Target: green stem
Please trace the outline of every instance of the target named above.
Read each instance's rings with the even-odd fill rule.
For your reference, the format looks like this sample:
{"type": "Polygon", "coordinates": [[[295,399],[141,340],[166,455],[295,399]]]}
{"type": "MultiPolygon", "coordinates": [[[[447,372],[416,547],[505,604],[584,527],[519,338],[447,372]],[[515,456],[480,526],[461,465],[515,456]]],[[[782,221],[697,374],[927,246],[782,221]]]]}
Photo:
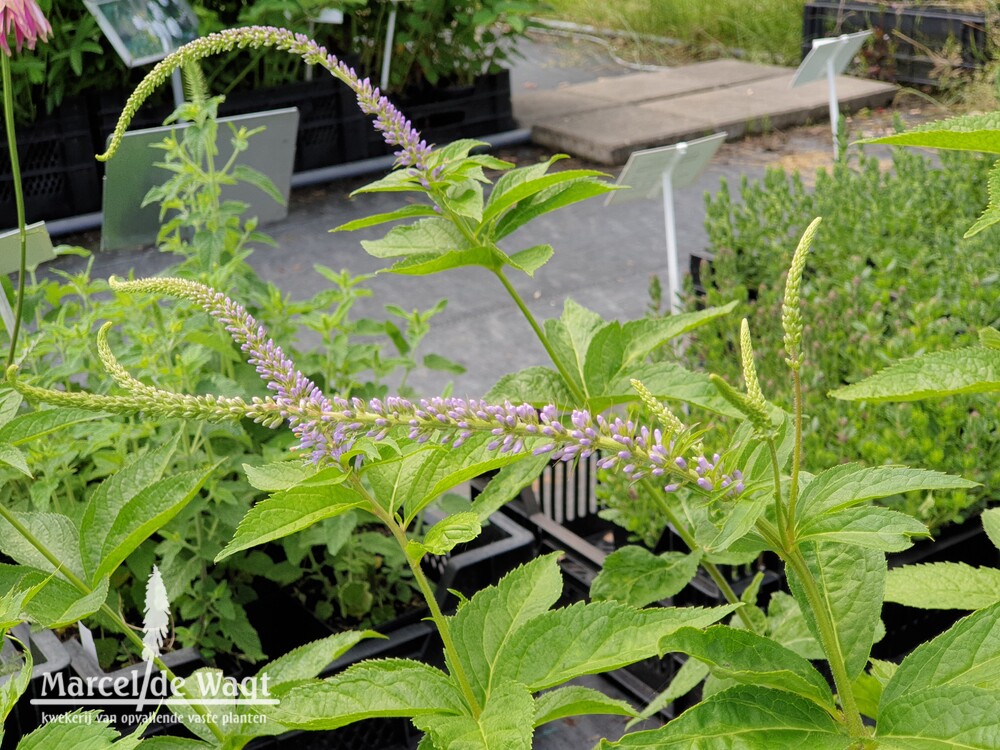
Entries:
{"type": "Polygon", "coordinates": [[[416,582],[427,604],[434,622],[442,641],[452,673],[458,682],[473,717],[478,718],[482,710],[463,667],[456,647],[451,635],[449,624],[439,605],[428,580],[420,565],[419,560],[412,557],[408,548],[409,540],[403,527],[393,518],[392,514],[378,504],[356,474],[350,474],[352,485],[357,492],[368,500],[369,509],[392,533],[407,560],[416,582]]]}
{"type": "Polygon", "coordinates": [[[14,113],[13,91],[10,58],[6,55],[0,53],[0,68],[2,72],[4,114],[14,193],[19,234],[20,248],[19,273],[13,327],[10,333],[10,343],[7,361],[7,367],[11,366],[14,362],[22,315],[26,273],[27,238],[24,200],[17,146],[14,113]]]}
{"type": "Polygon", "coordinates": [[[543,330],[516,289],[506,277],[502,268],[494,271],[494,272],[531,326],[552,362],[559,372],[577,404],[582,408],[587,404],[586,394],[582,391],[556,354],[543,330]]]}
{"type": "Polygon", "coordinates": [[[786,563],[793,571],[802,585],[802,589],[814,616],[821,644],[830,667],[850,735],[855,738],[864,738],[868,736],[854,695],[851,681],[847,672],[843,654],[835,625],[824,605],[824,598],[798,547],[785,551],[784,557],[786,563]]]}
{"type": "MultiPolygon", "coordinates": [[[[66,567],[8,508],[0,504],[0,516],[5,520],[60,573],[75,587],[86,595],[93,594],[93,589],[66,567]]],[[[145,648],[142,640],[115,610],[105,603],[101,607],[101,612],[106,615],[135,647],[141,652],[145,648]]],[[[221,741],[225,739],[225,735],[212,719],[208,712],[200,704],[190,703],[192,707],[215,737],[221,741]]],[[[175,676],[167,665],[158,657],[154,657],[154,663],[166,676],[172,685],[175,681],[175,676]]],[[[6,57],[0,54],[0,58],[6,57]]]]}
{"type": "Polygon", "coordinates": [[[796,508],[801,460],[802,436],[803,406],[801,377],[799,371],[793,369],[794,413],[794,447],[792,459],[791,479],[789,491],[788,512],[788,524],[794,528],[796,521],[796,508]]]}
{"type": "Polygon", "coordinates": [[[782,538],[785,538],[784,534],[786,530],[785,516],[785,512],[782,500],[781,487],[781,474],[777,451],[774,441],[769,439],[767,444],[770,457],[774,484],[774,502],[776,522],[778,527],[782,534],[782,538]]]}
{"type": "MultiPolygon", "coordinates": [[[[686,546],[693,552],[703,551],[695,538],[687,529],[670,507],[663,492],[657,488],[648,478],[643,478],[642,482],[648,491],[656,498],[661,510],[669,524],[671,524],[686,546]]],[[[724,576],[715,564],[702,558],[698,562],[713,580],[728,603],[733,604],[739,604],[740,600],[724,576]]],[[[746,628],[752,632],[756,632],[756,627],[743,606],[735,611],[746,628]]]]}

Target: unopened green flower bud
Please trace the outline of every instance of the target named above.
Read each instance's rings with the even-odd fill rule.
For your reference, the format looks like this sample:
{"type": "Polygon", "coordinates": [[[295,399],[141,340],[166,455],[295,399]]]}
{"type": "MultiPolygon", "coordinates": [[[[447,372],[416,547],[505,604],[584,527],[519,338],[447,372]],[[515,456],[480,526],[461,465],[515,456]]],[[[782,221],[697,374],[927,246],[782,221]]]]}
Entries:
{"type": "Polygon", "coordinates": [[[773,438],[777,433],[767,411],[766,404],[762,405],[755,402],[745,394],[738,391],[718,375],[710,374],[709,378],[722,397],[747,417],[751,424],[757,437],[765,440],[773,438]]]}
{"type": "Polygon", "coordinates": [[[782,308],[782,324],[784,332],[784,346],[786,354],[786,362],[793,371],[799,371],[804,360],[804,356],[801,346],[803,331],[800,294],[801,282],[807,255],[822,219],[818,216],[807,228],[801,238],[793,256],[786,281],[785,293],[782,308]]]}

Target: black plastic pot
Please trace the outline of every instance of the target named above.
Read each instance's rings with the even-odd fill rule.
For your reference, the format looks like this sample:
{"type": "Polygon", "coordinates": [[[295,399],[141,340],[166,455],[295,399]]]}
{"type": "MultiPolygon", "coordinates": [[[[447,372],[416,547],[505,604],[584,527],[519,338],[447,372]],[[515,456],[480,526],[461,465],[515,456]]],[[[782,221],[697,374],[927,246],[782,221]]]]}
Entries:
{"type": "MultiPolygon", "coordinates": [[[[41,682],[44,676],[69,671],[70,655],[53,632],[45,630],[32,633],[27,623],[14,627],[11,632],[30,650],[33,659],[32,677],[27,689],[20,698],[4,724],[4,736],[0,750],[13,750],[20,738],[29,733],[41,725],[43,712],[49,714],[61,713],[66,710],[55,707],[32,706],[31,700],[41,697],[41,682]]],[[[0,653],[0,663],[5,665],[22,663],[16,648],[5,638],[0,653]]],[[[0,677],[0,685],[4,684],[10,677],[0,677]]]]}
{"type": "Polygon", "coordinates": [[[883,79],[911,85],[938,87],[942,84],[941,71],[944,59],[940,54],[936,59],[934,53],[943,50],[948,43],[957,44],[962,54],[957,68],[965,72],[980,69],[989,58],[985,14],[925,4],[909,6],[902,3],[872,2],[845,2],[841,0],[813,0],[804,6],[802,56],[808,54],[813,39],[872,29],[884,36],[874,41],[869,52],[861,53],[867,65],[883,79]]]}

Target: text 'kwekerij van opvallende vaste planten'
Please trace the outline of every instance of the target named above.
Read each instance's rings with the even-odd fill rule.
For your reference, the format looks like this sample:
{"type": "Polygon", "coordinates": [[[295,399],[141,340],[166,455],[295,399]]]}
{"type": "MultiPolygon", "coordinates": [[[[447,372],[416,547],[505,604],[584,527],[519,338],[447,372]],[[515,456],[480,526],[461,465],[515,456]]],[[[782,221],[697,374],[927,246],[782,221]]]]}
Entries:
{"type": "MultiPolygon", "coordinates": [[[[928,748],[1000,746],[1000,596],[979,596],[974,612],[897,663],[871,659],[889,574],[885,557],[929,533],[921,520],[870,502],[910,491],[970,490],[976,483],[958,476],[897,465],[839,464],[809,473],[802,464],[805,426],[803,375],[811,365],[805,339],[812,311],[802,307],[810,247],[822,228],[818,218],[808,225],[791,258],[781,300],[782,350],[755,352],[747,320],[737,327],[742,388],[649,355],[675,338],[728,314],[731,305],[664,318],[611,323],[569,300],[560,318],[539,322],[528,310],[507,273],[537,273],[555,251],[546,244],[508,253],[498,246],[514,230],[542,214],[613,189],[590,170],[551,171],[553,161],[521,168],[473,151],[481,145],[470,140],[432,149],[380,92],[307,38],[269,27],[223,31],[193,43],[159,63],[130,99],[107,155],[111,157],[136,107],[174,70],[238,48],[277,48],[324,68],[351,88],[388,142],[399,148],[397,169],[361,191],[408,192],[422,200],[341,228],[347,230],[402,220],[380,240],[362,243],[367,253],[395,261],[391,271],[416,276],[478,265],[506,288],[551,358],[551,365],[506,375],[482,400],[346,394],[322,387],[293,361],[248,308],[200,280],[170,277],[110,282],[124,306],[168,297],[205,312],[228,333],[268,389],[207,395],[209,389],[171,390],[139,380],[109,338],[113,324],[101,327],[96,348],[114,392],[42,387],[18,372],[30,369],[30,347],[10,369],[0,416],[0,460],[28,475],[24,452],[41,438],[78,423],[99,424],[138,416],[146,424],[289,427],[291,454],[269,443],[267,462],[249,468],[252,484],[269,495],[246,510],[216,563],[351,513],[378,523],[403,559],[440,638],[443,654],[434,664],[403,658],[365,660],[322,680],[314,675],[374,631],[356,629],[313,642],[263,665],[255,677],[268,680],[268,702],[229,699],[220,681],[184,679],[167,708],[191,738],[122,739],[123,746],[240,748],[257,738],[295,730],[335,729],[374,717],[406,717],[422,734],[420,749],[531,748],[536,727],[583,713],[641,717],[650,712],[569,681],[672,652],[687,655],[683,676],[690,687],[705,679],[702,700],[661,727],[600,742],[606,748],[928,748]],[[589,601],[558,607],[563,583],[556,554],[539,556],[446,611],[429,583],[425,563],[479,537],[490,517],[553,460],[572,462],[591,456],[646,494],[691,550],[671,557],[612,555],[589,601]],[[756,558],[767,551],[781,559],[790,591],[759,609],[754,584],[738,598],[717,564],[756,558]],[[490,470],[497,474],[478,498],[416,534],[426,510],[444,491],[490,470]],[[728,603],[714,607],[647,606],[682,590],[701,565],[716,582],[728,603]],[[666,401],[740,420],[728,440],[681,419],[666,401]],[[782,359],[792,386],[790,404],[771,404],[756,362],[782,359]],[[21,413],[22,397],[38,407],[21,413]]],[[[114,587],[142,543],[193,503],[220,457],[180,473],[167,470],[189,433],[177,434],[109,476],[71,513],[0,508],[0,544],[14,562],[2,571],[10,590],[0,601],[0,623],[65,627],[95,614],[173,682],[173,670],[112,606],[114,587]]],[[[985,347],[925,359],[905,362],[904,377],[880,376],[838,392],[840,398],[911,398],[995,389],[995,333],[984,333],[985,347]]],[[[93,715],[90,723],[51,722],[22,740],[23,747],[113,746],[116,732],[93,715]]],[[[1000,142],[988,119],[964,121],[907,137],[917,144],[1000,152],[1000,142]]],[[[993,570],[932,570],[930,580],[959,580],[983,588],[993,570]]],[[[0,704],[8,711],[29,682],[31,659],[2,689],[0,704]]],[[[188,317],[176,345],[209,336],[188,317]]],[[[893,587],[904,588],[927,571],[893,570],[893,587]]],[[[982,521],[996,543],[998,511],[988,510],[982,521]]],[[[671,684],[664,702],[685,691],[671,684]]]]}

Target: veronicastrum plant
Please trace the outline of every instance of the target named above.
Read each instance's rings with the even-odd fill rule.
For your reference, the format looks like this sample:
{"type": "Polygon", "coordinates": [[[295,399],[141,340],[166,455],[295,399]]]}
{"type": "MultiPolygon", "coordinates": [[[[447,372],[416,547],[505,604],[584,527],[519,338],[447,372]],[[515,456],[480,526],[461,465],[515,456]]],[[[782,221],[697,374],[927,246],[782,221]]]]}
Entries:
{"type": "MultiPolygon", "coordinates": [[[[556,370],[519,383],[558,396],[540,408],[531,402],[330,398],[301,373],[246,310],[209,287],[170,278],[116,283],[121,290],[182,298],[200,306],[225,325],[275,395],[253,399],[175,394],[138,382],[116,361],[101,332],[104,365],[126,395],[106,396],[40,390],[7,375],[26,396],[69,407],[213,420],[251,418],[270,427],[288,422],[307,460],[285,461],[256,472],[272,495],[252,509],[219,559],[350,510],[363,510],[382,522],[405,555],[442,638],[446,670],[399,658],[361,663],[327,680],[289,682],[275,690],[281,704],[261,710],[272,722],[254,733],[338,727],[373,716],[409,716],[425,734],[422,748],[530,748],[534,727],[559,717],[583,713],[633,713],[631,708],[589,689],[559,686],[573,677],[615,668],[657,653],[678,651],[709,667],[717,692],[661,729],[628,735],[610,747],[733,747],[734,734],[745,747],[992,747],[1000,740],[994,652],[998,606],[981,609],[895,667],[868,662],[878,627],[886,571],[885,552],[903,549],[927,530],[917,520],[867,502],[902,490],[968,488],[968,480],[899,466],[865,468],[846,464],[812,476],[802,470],[802,319],[799,287],[815,222],[798,247],[788,279],[783,312],[786,358],[797,395],[787,416],[768,405],[757,379],[749,330],[744,323],[741,340],[745,393],[715,378],[719,394],[748,421],[722,455],[705,458],[700,437],[672,414],[632,372],[643,367],[641,348],[662,342],[662,329],[602,324],[569,305],[561,321],[535,329],[551,353],[556,370]],[[773,551],[786,563],[793,596],[782,600],[786,622],[795,611],[832,677],[833,687],[807,659],[776,636],[781,630],[752,606],[639,609],[631,604],[605,600],[553,610],[561,585],[555,558],[541,557],[463,603],[453,616],[440,611],[421,566],[422,559],[476,537],[486,517],[517,491],[531,472],[516,473],[537,460],[594,455],[633,481],[655,481],[667,497],[692,491],[714,530],[703,547],[715,550],[773,551]],[[407,534],[415,518],[442,491],[478,473],[508,466],[468,510],[445,517],[418,542],[407,534]],[[657,423],[646,425],[600,412],[625,399],[617,385],[625,377],[657,423]],[[744,627],[708,626],[736,610],[744,627]],[[591,363],[590,351],[603,351],[612,374],[591,363]]],[[[491,236],[510,214],[526,221],[541,210],[599,191],[590,175],[545,175],[547,164],[522,172],[483,204],[478,176],[490,157],[469,156],[469,143],[431,151],[386,100],[307,40],[273,29],[248,29],[208,37],[160,64],[149,80],[162,80],[179,61],[238,46],[272,45],[300,53],[352,85],[391,143],[400,144],[402,169],[377,184],[387,190],[439,190],[438,210],[413,207],[391,217],[447,218],[457,232],[432,223],[438,240],[386,253],[405,256],[400,268],[431,270],[470,263],[486,266],[502,280],[506,265],[534,270],[552,251],[546,247],[504,255],[491,236]],[[493,201],[506,203],[487,219],[493,201]]],[[[195,732],[209,744],[240,748],[250,736],[213,723],[195,732]]],[[[420,238],[429,225],[417,223],[410,239],[420,238]]]]}

